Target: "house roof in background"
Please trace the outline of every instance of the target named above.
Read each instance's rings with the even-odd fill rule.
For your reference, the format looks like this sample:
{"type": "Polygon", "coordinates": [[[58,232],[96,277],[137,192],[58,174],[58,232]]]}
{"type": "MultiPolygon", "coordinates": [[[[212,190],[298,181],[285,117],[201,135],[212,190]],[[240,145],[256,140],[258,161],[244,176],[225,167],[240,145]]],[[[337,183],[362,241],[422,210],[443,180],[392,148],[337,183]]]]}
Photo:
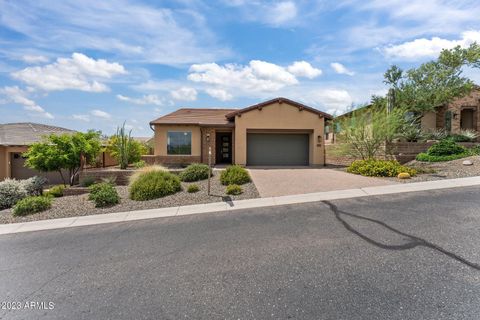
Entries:
{"type": "Polygon", "coordinates": [[[72,133],[76,131],[60,127],[47,125],[36,123],[28,123],[14,123],[0,124],[0,145],[19,146],[29,145],[36,142],[40,141],[42,137],[54,133],[58,134],[67,133],[72,133]]]}
{"type": "Polygon", "coordinates": [[[178,125],[180,124],[189,125],[228,125],[232,124],[226,117],[227,114],[237,110],[235,109],[210,109],[188,108],[182,108],[159,118],[149,123],[152,124],[174,124],[178,125]]]}

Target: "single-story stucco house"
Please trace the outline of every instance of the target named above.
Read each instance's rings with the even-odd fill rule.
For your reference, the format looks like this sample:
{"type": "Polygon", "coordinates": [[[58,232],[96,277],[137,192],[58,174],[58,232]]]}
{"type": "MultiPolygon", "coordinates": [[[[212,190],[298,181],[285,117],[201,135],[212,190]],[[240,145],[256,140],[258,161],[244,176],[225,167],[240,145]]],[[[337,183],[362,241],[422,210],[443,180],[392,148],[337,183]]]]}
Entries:
{"type": "Polygon", "coordinates": [[[0,124],[0,181],[6,178],[26,179],[36,175],[46,177],[50,183],[61,183],[62,180],[58,172],[44,173],[33,170],[24,166],[25,158],[21,155],[28,150],[28,146],[41,140],[43,136],[54,134],[74,133],[75,131],[65,128],[35,123],[8,123],[6,124],[0,124]]]}
{"type": "Polygon", "coordinates": [[[229,164],[271,166],[313,166],[325,164],[324,133],[325,119],[332,119],[331,115],[297,102],[284,98],[277,98],[240,109],[205,109],[183,108],[149,122],[155,133],[154,138],[154,155],[152,162],[173,165],[192,163],[198,162],[207,163],[210,149],[212,164],[229,164]]]}

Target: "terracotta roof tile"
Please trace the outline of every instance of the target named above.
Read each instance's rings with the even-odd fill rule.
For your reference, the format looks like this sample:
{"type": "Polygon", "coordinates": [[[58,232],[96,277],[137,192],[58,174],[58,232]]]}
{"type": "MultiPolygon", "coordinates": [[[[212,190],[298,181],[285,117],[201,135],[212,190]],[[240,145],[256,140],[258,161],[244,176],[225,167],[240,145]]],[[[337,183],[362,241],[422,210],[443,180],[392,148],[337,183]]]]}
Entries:
{"type": "Polygon", "coordinates": [[[186,124],[209,125],[228,125],[233,123],[226,118],[226,114],[236,111],[236,109],[209,109],[187,108],[183,108],[178,110],[161,117],[149,123],[152,124],[186,124]]]}

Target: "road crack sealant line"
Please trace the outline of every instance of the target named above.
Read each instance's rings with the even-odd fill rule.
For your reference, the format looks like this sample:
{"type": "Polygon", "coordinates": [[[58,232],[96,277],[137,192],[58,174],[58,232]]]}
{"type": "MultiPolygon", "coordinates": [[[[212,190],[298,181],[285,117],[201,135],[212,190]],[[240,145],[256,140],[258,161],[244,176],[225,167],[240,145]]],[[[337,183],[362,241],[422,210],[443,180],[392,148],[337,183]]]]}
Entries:
{"type": "Polygon", "coordinates": [[[419,237],[412,235],[406,233],[396,229],[381,221],[340,210],[336,205],[329,201],[321,201],[327,205],[338,221],[350,232],[356,235],[368,243],[380,248],[388,250],[408,250],[420,246],[426,247],[434,250],[465,265],[478,271],[480,271],[480,264],[475,263],[468,260],[433,243],[419,237]],[[389,230],[410,240],[408,243],[400,245],[386,245],[377,241],[376,241],[357,230],[341,217],[344,215],[363,220],[377,224],[389,230]]]}

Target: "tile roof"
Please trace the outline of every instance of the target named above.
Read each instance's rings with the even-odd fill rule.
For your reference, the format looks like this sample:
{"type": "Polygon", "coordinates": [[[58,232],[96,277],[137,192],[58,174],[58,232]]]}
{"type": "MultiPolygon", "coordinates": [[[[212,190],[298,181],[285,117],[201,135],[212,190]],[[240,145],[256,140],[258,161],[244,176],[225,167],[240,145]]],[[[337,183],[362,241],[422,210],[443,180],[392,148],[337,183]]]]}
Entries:
{"type": "Polygon", "coordinates": [[[227,114],[227,118],[230,119],[234,118],[236,115],[269,105],[273,103],[286,103],[293,106],[298,108],[301,110],[306,110],[319,115],[327,119],[334,119],[331,115],[316,109],[295,101],[289,99],[287,98],[279,97],[273,99],[256,104],[242,109],[232,111],[231,113],[227,114]]]}
{"type": "Polygon", "coordinates": [[[183,108],[161,117],[149,123],[152,124],[185,124],[208,125],[232,125],[233,123],[226,118],[226,114],[236,111],[236,109],[209,109],[187,108],[183,108]]]}
{"type": "Polygon", "coordinates": [[[33,143],[41,140],[43,136],[48,135],[54,133],[60,134],[65,133],[70,133],[75,132],[74,130],[53,126],[35,123],[9,123],[5,124],[0,124],[0,145],[7,145],[16,146],[29,145],[33,143]]]}

